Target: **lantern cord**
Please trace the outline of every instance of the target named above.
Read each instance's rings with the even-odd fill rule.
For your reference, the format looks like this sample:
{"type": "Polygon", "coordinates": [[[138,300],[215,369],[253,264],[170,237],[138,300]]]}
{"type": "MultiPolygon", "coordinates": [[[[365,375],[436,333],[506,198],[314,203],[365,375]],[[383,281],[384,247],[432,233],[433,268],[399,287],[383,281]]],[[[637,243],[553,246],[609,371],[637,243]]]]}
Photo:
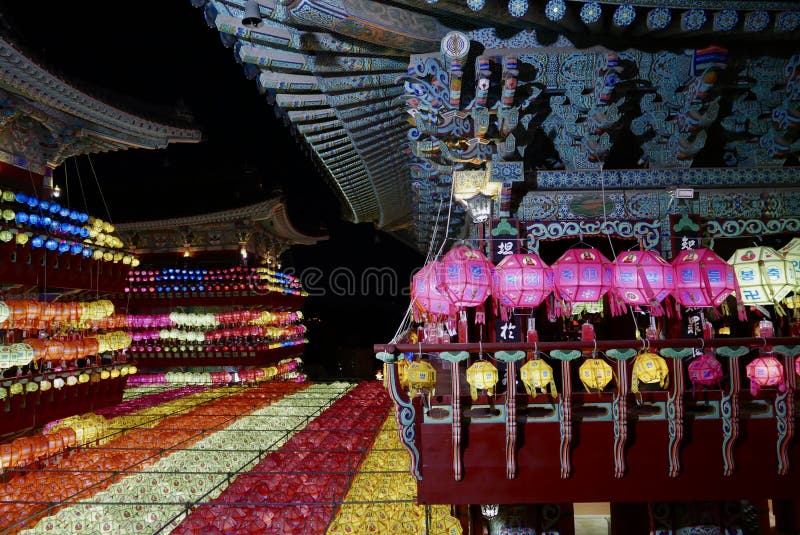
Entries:
{"type": "Polygon", "coordinates": [[[84,211],[88,213],[88,205],[82,181],[78,164],[76,158],[73,158],[72,160],[75,167],[78,179],[78,184],[79,184],[84,207],[84,211]]]}
{"type": "Polygon", "coordinates": [[[67,166],[65,163],[64,168],[64,173],[65,177],[64,178],[65,185],[66,205],[71,206],[69,191],[69,180],[67,168],[67,166]]]}
{"type": "Polygon", "coordinates": [[[94,169],[91,157],[87,154],[87,158],[89,162],[90,168],[94,177],[97,187],[107,215],[109,223],[113,223],[110,212],[103,193],[96,173],[94,169]]]}

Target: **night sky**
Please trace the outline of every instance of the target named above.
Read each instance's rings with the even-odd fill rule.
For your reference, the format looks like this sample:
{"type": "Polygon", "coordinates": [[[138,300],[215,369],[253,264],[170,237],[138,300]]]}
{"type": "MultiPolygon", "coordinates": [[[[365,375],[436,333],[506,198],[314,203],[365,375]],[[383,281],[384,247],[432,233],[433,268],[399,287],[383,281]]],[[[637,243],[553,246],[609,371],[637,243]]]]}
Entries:
{"type": "MultiPolygon", "coordinates": [[[[258,91],[254,80],[247,80],[231,49],[223,47],[217,30],[207,27],[201,10],[191,7],[189,0],[172,0],[149,4],[117,4],[95,0],[75,2],[0,1],[0,28],[31,57],[78,88],[130,112],[160,122],[188,124],[203,130],[202,144],[176,144],[163,151],[130,150],[90,156],[113,222],[175,217],[243,206],[269,198],[282,190],[288,201],[290,216],[296,227],[311,234],[329,233],[331,239],[312,247],[292,247],[283,260],[298,276],[316,269],[322,274],[314,285],[318,295],[307,299],[305,308],[312,342],[306,352],[307,369],[317,376],[370,376],[377,365],[371,350],[372,343],[389,341],[409,303],[399,290],[409,282],[411,270],[423,263],[422,257],[388,234],[375,230],[371,224],[354,225],[341,221],[339,202],[303,149],[258,91]],[[361,287],[361,276],[368,267],[391,268],[397,273],[397,292],[361,287]],[[358,284],[348,295],[337,295],[330,286],[336,270],[347,269],[358,284]]],[[[101,217],[106,214],[87,156],[79,156],[56,170],[55,179],[62,189],[70,188],[70,205],[101,217]],[[78,176],[85,188],[88,207],[79,195],[78,176]]]]}

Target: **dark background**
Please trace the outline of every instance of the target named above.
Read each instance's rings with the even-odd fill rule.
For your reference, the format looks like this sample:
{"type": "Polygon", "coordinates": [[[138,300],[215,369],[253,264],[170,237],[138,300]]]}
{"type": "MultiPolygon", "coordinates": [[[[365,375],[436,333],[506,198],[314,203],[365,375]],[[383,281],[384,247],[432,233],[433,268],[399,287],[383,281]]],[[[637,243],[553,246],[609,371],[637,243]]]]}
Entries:
{"type": "Polygon", "coordinates": [[[134,3],[117,4],[95,0],[82,0],[78,3],[58,2],[0,1],[0,29],[36,61],[74,86],[117,107],[155,121],[202,129],[203,141],[198,144],[175,144],[162,151],[132,150],[72,158],[55,171],[55,182],[70,193],[69,205],[102,217],[107,216],[103,201],[108,205],[112,222],[175,217],[244,206],[284,193],[294,226],[309,234],[329,233],[330,239],[315,246],[294,246],[283,258],[284,267],[292,268],[298,276],[311,266],[320,270],[319,295],[308,298],[305,306],[311,341],[306,353],[307,369],[317,376],[370,376],[378,367],[371,349],[372,344],[390,340],[408,304],[408,297],[357,284],[351,295],[337,295],[330,287],[330,275],[338,268],[347,268],[356,282],[368,266],[394,268],[400,287],[407,286],[412,268],[422,265],[422,257],[399,241],[367,224],[355,225],[342,221],[340,204],[303,147],[295,139],[233,57],[232,49],[223,47],[217,30],[208,28],[199,9],[193,8],[188,0],[165,1],[145,7],[134,3]],[[79,179],[86,193],[86,204],[80,196],[79,179]]]}

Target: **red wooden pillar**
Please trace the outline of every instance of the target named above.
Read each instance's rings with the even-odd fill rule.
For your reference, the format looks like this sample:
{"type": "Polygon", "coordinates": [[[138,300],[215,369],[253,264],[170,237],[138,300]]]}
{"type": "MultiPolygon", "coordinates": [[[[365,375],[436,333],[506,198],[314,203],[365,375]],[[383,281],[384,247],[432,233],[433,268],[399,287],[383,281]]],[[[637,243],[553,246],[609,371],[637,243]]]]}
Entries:
{"type": "Polygon", "coordinates": [[[648,507],[647,503],[630,503],[610,502],[611,524],[611,535],[642,535],[650,532],[650,523],[648,507]]]}

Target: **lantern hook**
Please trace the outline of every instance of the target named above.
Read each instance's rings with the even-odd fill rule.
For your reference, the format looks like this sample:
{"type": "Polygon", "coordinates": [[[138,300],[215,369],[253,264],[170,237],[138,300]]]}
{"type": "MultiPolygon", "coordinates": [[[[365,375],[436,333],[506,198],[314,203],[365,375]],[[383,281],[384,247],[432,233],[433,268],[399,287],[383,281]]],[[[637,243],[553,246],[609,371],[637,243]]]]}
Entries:
{"type": "Polygon", "coordinates": [[[419,351],[419,360],[422,360],[422,346],[421,341],[418,341],[419,351]]]}
{"type": "Polygon", "coordinates": [[[534,357],[535,359],[538,358],[538,341],[534,341],[534,357]]]}
{"type": "Polygon", "coordinates": [[[700,348],[701,352],[703,352],[705,348],[705,339],[703,338],[699,338],[700,344],[700,348]]]}
{"type": "Polygon", "coordinates": [[[593,345],[592,356],[595,357],[597,356],[597,339],[595,338],[591,341],[593,341],[593,345]]]}
{"type": "Polygon", "coordinates": [[[650,339],[648,338],[643,338],[645,339],[641,339],[642,345],[642,350],[645,352],[649,352],[650,346],[650,339]]]}
{"type": "Polygon", "coordinates": [[[483,360],[483,355],[482,340],[479,340],[479,360],[483,360]]]}

